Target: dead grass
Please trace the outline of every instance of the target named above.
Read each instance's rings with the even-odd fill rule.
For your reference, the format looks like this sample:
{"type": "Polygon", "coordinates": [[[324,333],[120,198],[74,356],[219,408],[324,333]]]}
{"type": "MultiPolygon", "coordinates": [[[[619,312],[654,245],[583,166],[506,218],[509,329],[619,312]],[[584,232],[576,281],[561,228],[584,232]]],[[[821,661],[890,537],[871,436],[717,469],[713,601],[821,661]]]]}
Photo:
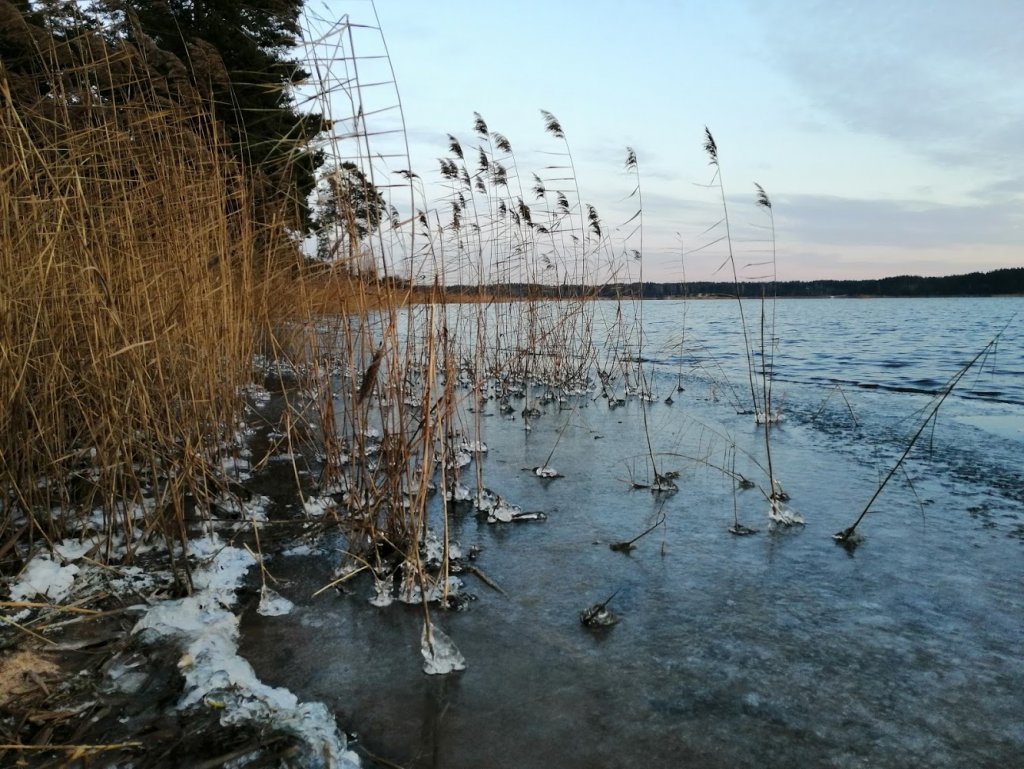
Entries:
{"type": "Polygon", "coordinates": [[[244,170],[227,158],[219,126],[210,120],[197,93],[168,99],[169,83],[154,76],[132,46],[109,49],[98,37],[88,36],[58,46],[52,42],[17,74],[0,69],[0,218],[0,440],[0,552],[12,554],[12,542],[52,541],[76,526],[95,509],[103,512],[103,534],[125,533],[130,553],[134,527],[167,540],[181,540],[186,497],[199,497],[219,481],[211,471],[219,450],[232,442],[242,412],[238,389],[251,378],[251,364],[259,329],[266,326],[269,280],[289,246],[281,224],[256,218],[244,170]],[[132,509],[146,510],[139,520],[132,509]]]}
{"type": "Polygon", "coordinates": [[[0,708],[5,708],[15,701],[31,695],[42,697],[47,694],[47,680],[56,679],[61,673],[61,667],[35,650],[24,648],[0,658],[0,708]]]}

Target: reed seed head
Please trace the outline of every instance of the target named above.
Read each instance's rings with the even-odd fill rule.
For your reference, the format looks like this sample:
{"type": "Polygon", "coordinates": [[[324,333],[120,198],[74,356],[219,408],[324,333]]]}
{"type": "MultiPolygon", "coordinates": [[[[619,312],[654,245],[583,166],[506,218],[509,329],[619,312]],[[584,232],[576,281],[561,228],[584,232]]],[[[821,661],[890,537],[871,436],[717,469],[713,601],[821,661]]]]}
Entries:
{"type": "Polygon", "coordinates": [[[450,134],[448,135],[449,143],[449,150],[460,159],[464,159],[464,154],[460,143],[457,138],[450,134]]]}
{"type": "Polygon", "coordinates": [[[545,110],[540,110],[545,122],[545,129],[555,137],[557,138],[564,139],[564,132],[559,122],[552,113],[545,110]]]}
{"type": "Polygon", "coordinates": [[[709,129],[705,126],[705,134],[704,149],[707,153],[711,164],[718,166],[718,159],[717,146],[713,137],[709,129]]]}
{"type": "Polygon", "coordinates": [[[480,113],[474,111],[474,131],[483,138],[488,137],[488,128],[480,113]]]}
{"type": "Polygon", "coordinates": [[[495,145],[503,152],[508,153],[512,153],[512,147],[508,139],[502,134],[496,132],[491,135],[495,145]]]}

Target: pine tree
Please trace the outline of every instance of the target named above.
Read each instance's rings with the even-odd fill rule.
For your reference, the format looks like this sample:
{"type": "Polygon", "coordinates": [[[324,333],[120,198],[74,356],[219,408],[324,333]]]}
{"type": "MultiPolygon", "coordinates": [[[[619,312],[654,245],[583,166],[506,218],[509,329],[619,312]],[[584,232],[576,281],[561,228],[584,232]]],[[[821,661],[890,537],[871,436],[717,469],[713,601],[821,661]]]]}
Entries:
{"type": "Polygon", "coordinates": [[[380,225],[383,217],[390,215],[386,201],[359,167],[351,162],[345,161],[323,173],[315,226],[318,259],[327,262],[343,261],[347,263],[352,271],[357,273],[363,270],[359,257],[361,242],[375,231],[380,225]]]}
{"type": "Polygon", "coordinates": [[[286,204],[297,225],[306,230],[311,222],[306,200],[315,183],[314,173],[323,158],[309,147],[309,141],[324,128],[322,117],[298,112],[291,87],[309,76],[290,55],[300,35],[299,21],[303,0],[250,0],[244,4],[233,0],[127,0],[123,4],[113,0],[99,0],[111,14],[123,7],[127,12],[125,24],[129,38],[146,35],[163,51],[171,54],[187,66],[196,87],[214,102],[216,116],[225,126],[235,153],[247,164],[256,185],[257,198],[265,203],[286,204]]]}

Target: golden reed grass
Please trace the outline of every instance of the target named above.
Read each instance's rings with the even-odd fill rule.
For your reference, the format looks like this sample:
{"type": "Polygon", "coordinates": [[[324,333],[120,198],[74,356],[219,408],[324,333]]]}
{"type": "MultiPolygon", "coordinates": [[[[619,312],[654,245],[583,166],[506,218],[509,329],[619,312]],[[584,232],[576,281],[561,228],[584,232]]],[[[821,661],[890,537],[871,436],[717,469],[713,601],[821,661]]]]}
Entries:
{"type": "Polygon", "coordinates": [[[230,443],[241,414],[239,388],[249,380],[259,330],[268,328],[266,295],[273,285],[276,257],[290,247],[283,226],[272,217],[255,217],[244,170],[224,152],[218,127],[186,79],[155,76],[145,53],[125,43],[113,48],[91,33],[60,44],[30,27],[4,2],[5,36],[21,36],[25,58],[0,62],[0,395],[0,568],[16,544],[63,536],[72,524],[100,510],[105,534],[123,533],[130,548],[134,526],[180,542],[189,498],[198,498],[217,479],[213,467],[218,449],[230,443]]]}

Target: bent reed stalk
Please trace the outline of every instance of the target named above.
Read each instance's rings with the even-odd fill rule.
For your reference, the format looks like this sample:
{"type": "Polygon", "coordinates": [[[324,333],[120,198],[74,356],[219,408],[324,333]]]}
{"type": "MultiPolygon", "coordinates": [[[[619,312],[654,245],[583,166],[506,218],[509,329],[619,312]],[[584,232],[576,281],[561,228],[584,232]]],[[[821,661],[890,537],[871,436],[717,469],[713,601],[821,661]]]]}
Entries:
{"type": "Polygon", "coordinates": [[[951,377],[936,395],[924,418],[908,442],[907,446],[889,471],[878,485],[876,489],[855,520],[852,525],[834,534],[833,538],[836,542],[849,547],[856,547],[859,541],[858,527],[871,510],[874,504],[893,477],[900,471],[915,445],[929,425],[937,419],[939,410],[967,373],[995,349],[1002,335],[1016,316],[1014,315],[1000,331],[951,377]]]}

